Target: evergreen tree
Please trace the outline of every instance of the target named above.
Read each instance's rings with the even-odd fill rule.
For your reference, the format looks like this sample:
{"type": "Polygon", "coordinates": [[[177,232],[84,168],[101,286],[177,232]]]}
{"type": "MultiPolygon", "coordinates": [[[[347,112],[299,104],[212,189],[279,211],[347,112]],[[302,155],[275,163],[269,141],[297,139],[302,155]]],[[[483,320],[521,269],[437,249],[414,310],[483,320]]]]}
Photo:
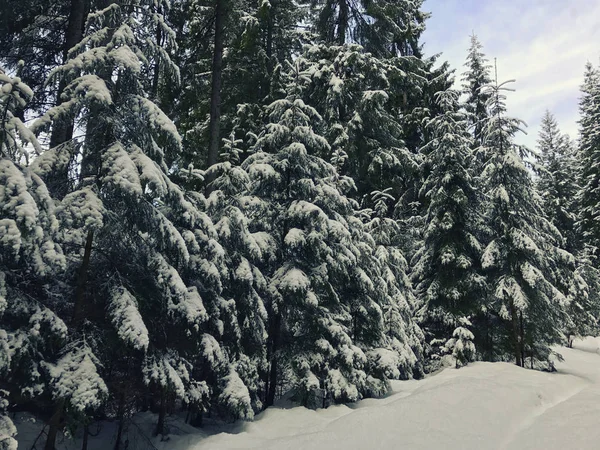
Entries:
{"type": "Polygon", "coordinates": [[[359,219],[354,216],[353,203],[341,192],[351,186],[349,179],[338,176],[334,168],[318,156],[329,152],[329,144],[314,129],[321,121],[320,115],[300,99],[302,87],[310,81],[297,62],[291,69],[287,98],[272,103],[266,110],[269,121],[255,148],[255,153],[242,164],[252,179],[251,193],[264,203],[263,212],[255,225],[272,236],[276,257],[269,275],[274,297],[268,307],[270,319],[269,334],[270,377],[267,404],[272,404],[279,370],[289,364],[298,394],[304,399],[313,389],[326,389],[335,401],[352,401],[367,395],[380,394],[387,389],[386,378],[400,376],[401,369],[408,373],[417,359],[405,345],[401,354],[390,347],[383,333],[382,305],[377,303],[374,275],[373,243],[359,219]]]}
{"type": "MultiPolygon", "coordinates": [[[[79,329],[93,325],[94,344],[111,376],[108,384],[119,412],[135,388],[145,392],[142,381],[157,399],[159,416],[156,433],[162,433],[168,405],[177,398],[200,412],[213,400],[226,410],[247,417],[253,413],[240,384],[217,340],[227,316],[227,307],[221,296],[220,272],[214,267],[222,266],[216,231],[207,215],[201,212],[205,201],[201,195],[187,194],[169,179],[169,169],[181,150],[181,139],[173,123],[149,98],[153,84],[153,69],[160,62],[161,75],[177,82],[178,69],[156,39],[156,26],[161,27],[167,43],[173,44],[173,36],[160,11],[166,11],[168,2],[138,1],[133,9],[115,2],[90,15],[86,34],[80,45],[71,51],[71,59],[55,72],[56,76],[80,73],[65,89],[66,101],[50,111],[35,124],[39,130],[61,115],[71,114],[87,132],[78,153],[71,156],[81,158],[80,172],[70,191],[61,201],[59,212],[65,242],[73,249],[68,255],[72,274],[72,322],[79,329]],[[236,386],[235,395],[228,391],[236,386]],[[113,351],[122,356],[115,359],[113,351]]],[[[61,148],[48,151],[36,160],[38,173],[49,173],[61,160],[61,148]]]]}
{"type": "Polygon", "coordinates": [[[402,126],[397,118],[398,110],[393,106],[397,103],[396,94],[400,81],[405,76],[395,64],[375,58],[358,45],[330,46],[321,44],[310,47],[299,60],[302,69],[311,75],[311,84],[307,87],[304,100],[318,111],[324,119],[327,127],[325,134],[331,147],[331,154],[319,156],[327,159],[333,158],[340,172],[353,178],[356,182],[358,199],[368,201],[368,195],[375,190],[393,189],[392,195],[400,196],[410,186],[416,174],[417,166],[415,155],[407,149],[402,139],[402,126]]]}
{"type": "Polygon", "coordinates": [[[600,245],[600,222],[598,216],[599,212],[600,198],[598,189],[600,182],[600,173],[598,169],[600,162],[600,75],[597,69],[588,63],[585,68],[584,83],[581,88],[580,111],[581,118],[579,122],[580,130],[579,152],[581,189],[577,200],[579,208],[579,221],[578,225],[584,244],[590,247],[594,259],[598,257],[600,245]]]}
{"type": "Polygon", "coordinates": [[[469,48],[466,61],[464,65],[467,68],[462,77],[463,85],[463,92],[468,96],[464,103],[464,107],[468,114],[469,125],[472,127],[474,139],[474,146],[479,147],[483,144],[483,131],[488,115],[487,104],[489,100],[490,94],[486,88],[492,81],[490,73],[490,66],[482,50],[483,47],[474,33],[470,38],[471,44],[469,48]]]}
{"type": "Polygon", "coordinates": [[[223,297],[227,298],[233,310],[231,322],[224,325],[228,331],[224,333],[224,346],[228,348],[240,377],[248,388],[254,410],[260,410],[263,406],[267,373],[266,344],[268,321],[266,306],[271,299],[267,281],[261,269],[267,270],[274,257],[272,237],[268,234],[260,231],[253,232],[253,220],[261,211],[255,208],[261,201],[249,194],[251,181],[248,173],[239,166],[239,141],[233,135],[230,140],[224,140],[225,153],[221,155],[225,162],[215,164],[208,170],[214,172],[208,209],[213,219],[224,254],[224,263],[229,269],[223,279],[223,297]]]}
{"type": "Polygon", "coordinates": [[[537,187],[544,202],[543,207],[545,212],[552,222],[561,233],[565,240],[564,247],[567,251],[572,252],[579,248],[575,230],[576,213],[575,208],[575,198],[579,188],[577,181],[575,150],[573,145],[568,136],[561,134],[554,116],[547,110],[542,120],[538,143],[540,169],[537,187]]]}
{"type": "Polygon", "coordinates": [[[473,344],[474,337],[473,333],[466,327],[472,325],[468,319],[463,318],[458,321],[460,325],[453,331],[452,338],[447,342],[446,347],[452,350],[452,356],[456,359],[455,367],[458,368],[462,367],[475,360],[476,351],[474,343],[473,344]]]}
{"type": "Polygon", "coordinates": [[[400,345],[409,345],[417,359],[411,374],[417,379],[424,374],[423,359],[424,350],[423,345],[425,340],[423,332],[417,323],[418,304],[411,281],[408,275],[409,271],[408,264],[401,250],[405,245],[404,241],[405,237],[399,221],[389,217],[390,212],[396,199],[390,194],[391,187],[383,191],[374,191],[372,195],[373,209],[364,211],[369,213],[367,221],[367,229],[374,240],[375,246],[375,255],[383,270],[380,277],[381,287],[377,287],[377,292],[392,298],[383,302],[383,308],[385,332],[395,348],[401,348],[400,345]]]}
{"type": "Polygon", "coordinates": [[[506,116],[503,92],[507,89],[504,83],[490,86],[489,119],[484,130],[484,145],[490,157],[482,175],[487,182],[488,207],[487,218],[493,236],[482,255],[482,267],[487,272],[491,293],[489,307],[503,322],[505,333],[501,340],[501,350],[512,353],[517,365],[524,367],[527,359],[533,367],[537,364],[545,365],[551,352],[550,345],[564,341],[563,326],[569,321],[565,311],[567,304],[566,294],[572,275],[573,256],[558,247],[561,241],[560,233],[546,218],[541,208],[541,200],[535,190],[531,176],[519,154],[523,149],[516,146],[513,140],[515,133],[520,130],[521,121],[506,116]]]}
{"type": "Polygon", "coordinates": [[[470,173],[471,138],[467,130],[465,117],[458,109],[458,92],[451,90],[438,93],[438,101],[445,112],[428,123],[433,138],[423,149],[427,165],[432,168],[422,187],[421,195],[428,207],[424,225],[424,246],[415,254],[413,274],[422,305],[421,313],[427,330],[437,339],[449,338],[459,318],[471,316],[480,312],[483,306],[482,300],[485,296],[485,282],[480,273],[480,259],[482,247],[478,240],[482,235],[481,202],[470,173]]]}
{"type": "MultiPolygon", "coordinates": [[[[106,386],[97,371],[98,361],[88,346],[82,341],[70,342],[67,326],[60,316],[61,305],[56,303],[56,293],[50,280],[65,269],[65,257],[59,244],[58,224],[54,203],[42,180],[32,170],[10,160],[4,156],[9,155],[18,160],[28,160],[24,144],[29,144],[35,151],[41,148],[35,137],[14,114],[15,109],[21,107],[31,98],[32,92],[18,77],[11,78],[0,72],[1,91],[0,100],[4,114],[0,131],[2,154],[0,176],[2,183],[0,198],[3,214],[0,227],[2,231],[2,252],[0,256],[0,313],[5,325],[0,331],[2,343],[2,370],[4,381],[0,387],[7,388],[11,397],[44,402],[51,399],[61,405],[59,409],[75,417],[87,414],[99,407],[106,394],[106,386]]],[[[54,446],[54,424],[60,416],[53,414],[47,440],[54,446]]],[[[2,419],[4,427],[9,423],[2,419]]]]}
{"type": "Polygon", "coordinates": [[[397,56],[422,58],[422,45],[419,41],[422,34],[425,30],[425,22],[431,14],[422,11],[423,0],[414,1],[410,0],[391,1],[383,0],[364,0],[364,13],[369,16],[371,20],[364,20],[359,28],[360,37],[358,41],[365,46],[365,49],[378,57],[393,57],[397,56]]]}

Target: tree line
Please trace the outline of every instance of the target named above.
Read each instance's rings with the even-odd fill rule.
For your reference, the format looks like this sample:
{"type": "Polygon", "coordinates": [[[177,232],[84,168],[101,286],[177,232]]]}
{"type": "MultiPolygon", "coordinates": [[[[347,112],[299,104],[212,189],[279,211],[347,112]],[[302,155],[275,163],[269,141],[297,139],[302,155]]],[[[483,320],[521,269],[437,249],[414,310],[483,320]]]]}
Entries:
{"type": "Polygon", "coordinates": [[[389,380],[419,378],[451,361],[459,367],[471,361],[510,361],[524,367],[552,370],[553,344],[570,344],[575,336],[597,334],[599,312],[600,182],[600,71],[588,63],[580,98],[579,140],[564,135],[550,112],[545,113],[536,150],[515,143],[525,123],[509,115],[505,103],[509,83],[498,82],[476,36],[472,36],[459,88],[448,64],[425,54],[421,38],[428,15],[416,0],[317,0],[309,2],[255,0],[7,0],[0,8],[0,448],[17,448],[10,412],[30,410],[45,420],[45,449],[54,450],[57,435],[66,429],[87,431],[92,422],[105,418],[119,421],[115,449],[119,450],[127,418],[144,409],[157,413],[156,434],[164,434],[167,414],[185,409],[189,423],[200,426],[206,414],[229,420],[251,419],[287,391],[304,405],[317,390],[334,402],[350,402],[387,393],[389,380]]]}

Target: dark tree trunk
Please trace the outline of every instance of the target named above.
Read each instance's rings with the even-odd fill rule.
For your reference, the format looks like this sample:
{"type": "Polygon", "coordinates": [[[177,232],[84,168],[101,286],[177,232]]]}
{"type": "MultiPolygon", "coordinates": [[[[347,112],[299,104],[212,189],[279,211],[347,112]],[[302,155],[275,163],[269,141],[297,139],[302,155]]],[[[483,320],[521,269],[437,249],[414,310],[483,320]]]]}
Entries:
{"type": "Polygon", "coordinates": [[[84,427],[83,431],[83,435],[82,450],[88,450],[89,429],[89,426],[86,424],[84,427]]]}
{"type": "Polygon", "coordinates": [[[268,75],[265,81],[264,90],[262,94],[263,99],[264,98],[270,95],[271,82],[271,78],[273,71],[274,66],[273,49],[274,16],[274,10],[275,6],[274,1],[271,1],[271,7],[268,12],[269,16],[268,17],[266,39],[266,53],[267,71],[268,75]]]}
{"type": "Polygon", "coordinates": [[[519,328],[517,312],[512,299],[509,302],[509,306],[510,310],[512,326],[513,343],[513,347],[516,360],[516,365],[523,367],[521,347],[519,340],[519,328]]]}
{"type": "Polygon", "coordinates": [[[195,411],[197,412],[193,413],[191,419],[189,423],[193,426],[198,428],[202,427],[203,423],[203,412],[201,411],[195,411]]]}
{"type": "Polygon", "coordinates": [[[83,259],[78,276],[73,315],[73,323],[78,324],[83,319],[85,302],[85,287],[87,279],[93,240],[93,231],[89,230],[87,236],[83,259]]]}
{"type": "MultiPolygon", "coordinates": [[[[525,366],[525,339],[524,324],[523,315],[521,311],[519,314],[520,331],[521,353],[521,358],[523,366],[524,368],[525,366]]],[[[532,349],[533,351],[533,346],[532,349]]],[[[532,362],[533,364],[533,359],[532,362]]]]}
{"type": "MultiPolygon", "coordinates": [[[[160,61],[157,59],[155,63],[152,86],[152,98],[156,101],[158,97],[158,90],[160,75],[160,61]]],[[[158,45],[162,45],[162,31],[161,26],[157,23],[156,36],[156,41],[158,45]]],[[[161,13],[160,8],[158,8],[157,13],[159,14],[161,13]]]]}
{"type": "Polygon", "coordinates": [[[56,405],[55,410],[52,416],[49,421],[48,425],[49,427],[47,437],[44,448],[44,450],[55,450],[56,439],[60,426],[61,426],[64,408],[64,400],[59,400],[56,405]]]}
{"type": "MultiPolygon", "coordinates": [[[[87,12],[86,4],[85,0],[71,0],[71,5],[63,50],[63,64],[67,62],[69,50],[82,41],[87,12]]],[[[73,119],[63,118],[55,123],[52,132],[50,140],[50,147],[54,147],[72,139],[74,124],[73,119]]],[[[57,104],[62,104],[61,96],[69,81],[64,75],[59,82],[57,94],[57,104]]]]}
{"type": "Polygon", "coordinates": [[[277,363],[277,352],[279,344],[281,321],[281,313],[277,313],[274,318],[271,328],[270,333],[271,348],[270,349],[270,370],[268,376],[267,394],[265,403],[265,407],[272,406],[274,402],[276,394],[278,366],[277,363]]]}
{"type": "Polygon", "coordinates": [[[165,430],[165,421],[167,409],[167,397],[165,392],[161,389],[159,410],[158,419],[155,431],[155,435],[160,435],[164,434],[165,430]]]}
{"type": "Polygon", "coordinates": [[[344,45],[345,43],[348,26],[349,16],[349,5],[346,0],[340,0],[339,5],[338,27],[337,32],[336,40],[339,45],[344,45]]]}
{"type": "MultiPolygon", "coordinates": [[[[209,132],[209,145],[207,161],[207,167],[210,167],[216,163],[218,159],[220,139],[221,95],[222,73],[222,64],[224,45],[225,0],[215,0],[215,21],[214,44],[212,67],[212,77],[209,132]]],[[[207,180],[207,185],[208,183],[213,180],[207,180]]]]}
{"type": "Polygon", "coordinates": [[[114,450],[120,450],[121,441],[124,427],[125,423],[125,395],[122,391],[119,397],[119,401],[117,413],[117,417],[119,421],[118,426],[116,439],[115,443],[114,450]]]}

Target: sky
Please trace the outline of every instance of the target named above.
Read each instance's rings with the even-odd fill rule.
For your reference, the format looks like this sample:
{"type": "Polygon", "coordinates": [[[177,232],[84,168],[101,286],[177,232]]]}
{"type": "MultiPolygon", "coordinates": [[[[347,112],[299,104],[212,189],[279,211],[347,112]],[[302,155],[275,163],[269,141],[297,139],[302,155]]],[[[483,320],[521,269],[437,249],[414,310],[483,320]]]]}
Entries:
{"type": "Polygon", "coordinates": [[[516,141],[534,148],[539,128],[539,124],[545,109],[549,109],[556,117],[561,130],[573,138],[577,137],[579,87],[583,81],[584,66],[588,60],[597,66],[600,60],[600,0],[425,0],[424,9],[432,14],[423,37],[425,54],[430,55],[442,52],[440,59],[447,60],[456,71],[458,81],[464,69],[464,63],[472,31],[477,35],[491,64],[497,58],[498,78],[500,82],[511,79],[517,80],[511,85],[516,91],[508,94],[507,107],[510,115],[524,120],[528,125],[527,134],[519,137],[516,141]]]}

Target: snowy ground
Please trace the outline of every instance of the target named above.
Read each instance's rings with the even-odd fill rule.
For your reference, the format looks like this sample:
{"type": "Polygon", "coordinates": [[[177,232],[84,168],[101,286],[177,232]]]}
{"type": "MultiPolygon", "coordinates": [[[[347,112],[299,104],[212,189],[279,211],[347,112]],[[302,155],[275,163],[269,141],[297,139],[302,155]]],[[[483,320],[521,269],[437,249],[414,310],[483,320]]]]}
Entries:
{"type": "MultiPolygon", "coordinates": [[[[575,349],[559,349],[566,361],[557,364],[558,372],[553,374],[521,369],[511,364],[499,363],[475,363],[459,370],[449,369],[420,381],[394,382],[392,395],[382,399],[369,399],[350,406],[339,405],[323,410],[313,411],[302,408],[272,408],[259,415],[253,423],[238,423],[221,429],[209,428],[200,433],[174,436],[167,442],[153,441],[158,448],[176,450],[266,449],[291,450],[309,449],[314,450],[394,449],[427,450],[507,449],[580,450],[600,448],[600,339],[589,338],[575,343],[575,349]]],[[[151,417],[141,416],[139,420],[145,423],[151,417]]],[[[189,432],[191,428],[187,427],[180,432],[189,432]]]]}

